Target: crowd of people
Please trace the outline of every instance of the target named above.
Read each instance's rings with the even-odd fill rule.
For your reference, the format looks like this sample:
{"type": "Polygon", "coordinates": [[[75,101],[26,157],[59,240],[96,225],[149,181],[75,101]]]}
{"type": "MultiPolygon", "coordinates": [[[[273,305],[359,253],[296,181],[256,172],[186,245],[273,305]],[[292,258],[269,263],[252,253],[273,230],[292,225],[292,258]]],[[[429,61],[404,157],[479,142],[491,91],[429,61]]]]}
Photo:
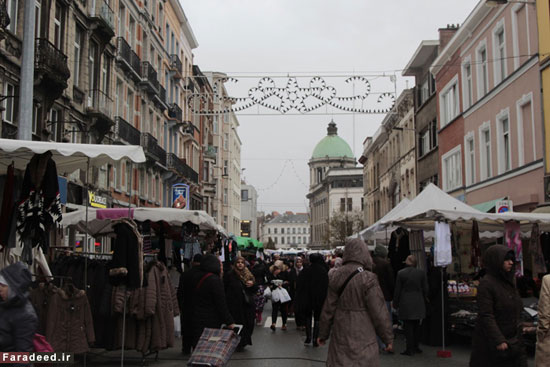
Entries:
{"type": "MultiPolygon", "coordinates": [[[[177,294],[181,312],[182,350],[185,355],[191,353],[205,328],[219,328],[223,325],[233,329],[236,324],[243,325],[238,351],[253,344],[252,337],[255,325],[263,324],[262,313],[266,301],[272,303],[271,330],[277,332],[279,313],[282,320],[280,331],[286,331],[289,316],[293,316],[297,327],[304,335],[304,345],[317,347],[329,341],[327,366],[365,365],[377,366],[381,352],[393,354],[394,326],[393,313],[401,321],[406,339],[406,348],[400,353],[409,357],[421,352],[421,320],[430,320],[432,284],[429,273],[417,268],[417,259],[411,255],[407,257],[402,269],[395,271],[388,260],[386,247],[377,245],[372,256],[362,239],[353,239],[347,243],[343,251],[337,251],[329,257],[316,253],[288,258],[274,254],[271,259],[236,257],[232,264],[224,264],[214,254],[195,254],[187,270],[181,274],[177,294]]],[[[479,285],[477,299],[479,309],[469,366],[527,366],[527,359],[522,343],[522,325],[520,316],[523,306],[516,285],[514,251],[505,246],[496,244],[487,250],[483,259],[485,271],[479,285]]],[[[18,263],[0,270],[0,351],[32,352],[37,325],[36,313],[28,298],[31,275],[24,263],[18,263]]],[[[537,367],[547,366],[550,362],[550,275],[543,278],[538,308],[539,316],[535,362],[537,367]]]]}

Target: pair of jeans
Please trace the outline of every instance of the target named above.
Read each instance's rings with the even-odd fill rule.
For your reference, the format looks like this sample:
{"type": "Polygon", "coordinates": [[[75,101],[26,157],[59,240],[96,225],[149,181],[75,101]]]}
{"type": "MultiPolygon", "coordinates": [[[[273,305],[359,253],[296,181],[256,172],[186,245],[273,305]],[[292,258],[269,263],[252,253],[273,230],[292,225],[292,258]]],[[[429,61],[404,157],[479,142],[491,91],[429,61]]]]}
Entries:
{"type": "Polygon", "coordinates": [[[287,308],[286,304],[282,304],[281,302],[272,302],[272,324],[276,324],[277,319],[279,311],[280,309],[282,320],[283,325],[286,325],[287,321],[287,308]]]}

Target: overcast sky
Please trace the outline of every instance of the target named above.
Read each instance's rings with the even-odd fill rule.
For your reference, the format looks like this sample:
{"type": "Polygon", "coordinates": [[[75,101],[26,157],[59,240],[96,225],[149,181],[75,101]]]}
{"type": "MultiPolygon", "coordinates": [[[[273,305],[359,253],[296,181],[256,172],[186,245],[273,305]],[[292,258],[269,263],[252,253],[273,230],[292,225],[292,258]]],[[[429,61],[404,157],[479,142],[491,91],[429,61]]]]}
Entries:
{"type": "MultiPolygon", "coordinates": [[[[276,87],[285,87],[288,76],[298,76],[299,87],[307,88],[312,76],[318,75],[335,88],[338,96],[352,95],[354,90],[343,82],[346,76],[369,75],[373,92],[399,92],[407,86],[412,87],[415,81],[401,76],[401,71],[407,64],[422,40],[438,39],[438,29],[449,24],[462,24],[479,0],[194,0],[180,0],[200,46],[194,50],[194,63],[204,71],[221,71],[240,80],[228,90],[236,97],[246,97],[249,88],[256,86],[263,76],[275,77],[276,87]],[[384,74],[398,76],[395,85],[384,74]]],[[[384,115],[344,114],[334,109],[322,108],[311,114],[298,114],[295,110],[283,115],[261,108],[251,108],[238,115],[240,126],[238,132],[242,141],[241,163],[247,183],[255,186],[259,193],[258,210],[267,212],[288,210],[302,212],[307,210],[307,194],[309,182],[309,171],[307,163],[315,146],[326,134],[326,128],[332,118],[337,123],[338,135],[348,142],[357,159],[361,154],[363,141],[374,133],[379,126],[384,115]]],[[[359,108],[377,107],[371,98],[359,108]]],[[[362,86],[359,82],[354,92],[360,93],[362,86]]]]}

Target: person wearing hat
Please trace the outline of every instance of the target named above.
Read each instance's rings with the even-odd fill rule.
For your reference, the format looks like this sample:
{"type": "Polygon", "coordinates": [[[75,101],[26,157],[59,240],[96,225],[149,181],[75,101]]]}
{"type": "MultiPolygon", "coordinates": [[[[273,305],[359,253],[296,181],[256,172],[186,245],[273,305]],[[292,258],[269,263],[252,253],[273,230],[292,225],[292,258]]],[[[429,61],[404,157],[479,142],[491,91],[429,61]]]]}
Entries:
{"type": "Polygon", "coordinates": [[[477,295],[477,302],[479,309],[475,328],[472,338],[472,349],[469,366],[474,367],[507,367],[527,367],[527,361],[522,341],[521,330],[523,304],[516,287],[515,280],[515,258],[514,251],[504,245],[493,245],[486,250],[483,259],[483,265],[486,269],[487,273],[480,282],[477,295]]]}
{"type": "Polygon", "coordinates": [[[406,350],[401,353],[403,355],[412,356],[416,353],[423,353],[419,347],[420,335],[420,321],[426,317],[426,302],[428,291],[428,284],[426,275],[424,271],[417,268],[417,258],[413,255],[409,255],[405,261],[406,267],[398,272],[396,282],[393,301],[393,306],[398,312],[399,319],[404,322],[404,329],[406,340],[406,350]]]}
{"type": "Polygon", "coordinates": [[[38,319],[35,311],[28,297],[28,290],[31,283],[31,275],[28,269],[22,262],[18,262],[7,267],[0,271],[0,351],[5,352],[31,352],[34,350],[33,343],[33,338],[38,326],[38,319]]]}
{"type": "MultiPolygon", "coordinates": [[[[393,300],[393,296],[395,285],[394,271],[388,259],[387,260],[388,251],[386,247],[380,244],[377,244],[374,249],[373,264],[373,271],[377,276],[379,284],[383,294],[390,317],[392,321],[391,302],[393,300]]],[[[384,350],[386,346],[378,339],[380,349],[384,350]]]]}

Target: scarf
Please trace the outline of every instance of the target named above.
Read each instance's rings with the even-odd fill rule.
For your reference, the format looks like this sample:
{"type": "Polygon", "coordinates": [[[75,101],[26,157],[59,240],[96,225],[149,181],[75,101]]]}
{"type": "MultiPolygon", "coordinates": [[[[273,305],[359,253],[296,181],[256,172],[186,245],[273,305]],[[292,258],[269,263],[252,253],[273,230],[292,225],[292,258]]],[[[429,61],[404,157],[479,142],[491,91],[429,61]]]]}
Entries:
{"type": "MultiPolygon", "coordinates": [[[[233,264],[233,269],[235,273],[239,276],[240,279],[243,284],[246,284],[247,281],[255,281],[255,277],[254,276],[249,270],[246,266],[241,270],[240,270],[234,265],[233,264]]],[[[244,262],[244,257],[236,257],[235,261],[239,260],[243,260],[244,262]]]]}

